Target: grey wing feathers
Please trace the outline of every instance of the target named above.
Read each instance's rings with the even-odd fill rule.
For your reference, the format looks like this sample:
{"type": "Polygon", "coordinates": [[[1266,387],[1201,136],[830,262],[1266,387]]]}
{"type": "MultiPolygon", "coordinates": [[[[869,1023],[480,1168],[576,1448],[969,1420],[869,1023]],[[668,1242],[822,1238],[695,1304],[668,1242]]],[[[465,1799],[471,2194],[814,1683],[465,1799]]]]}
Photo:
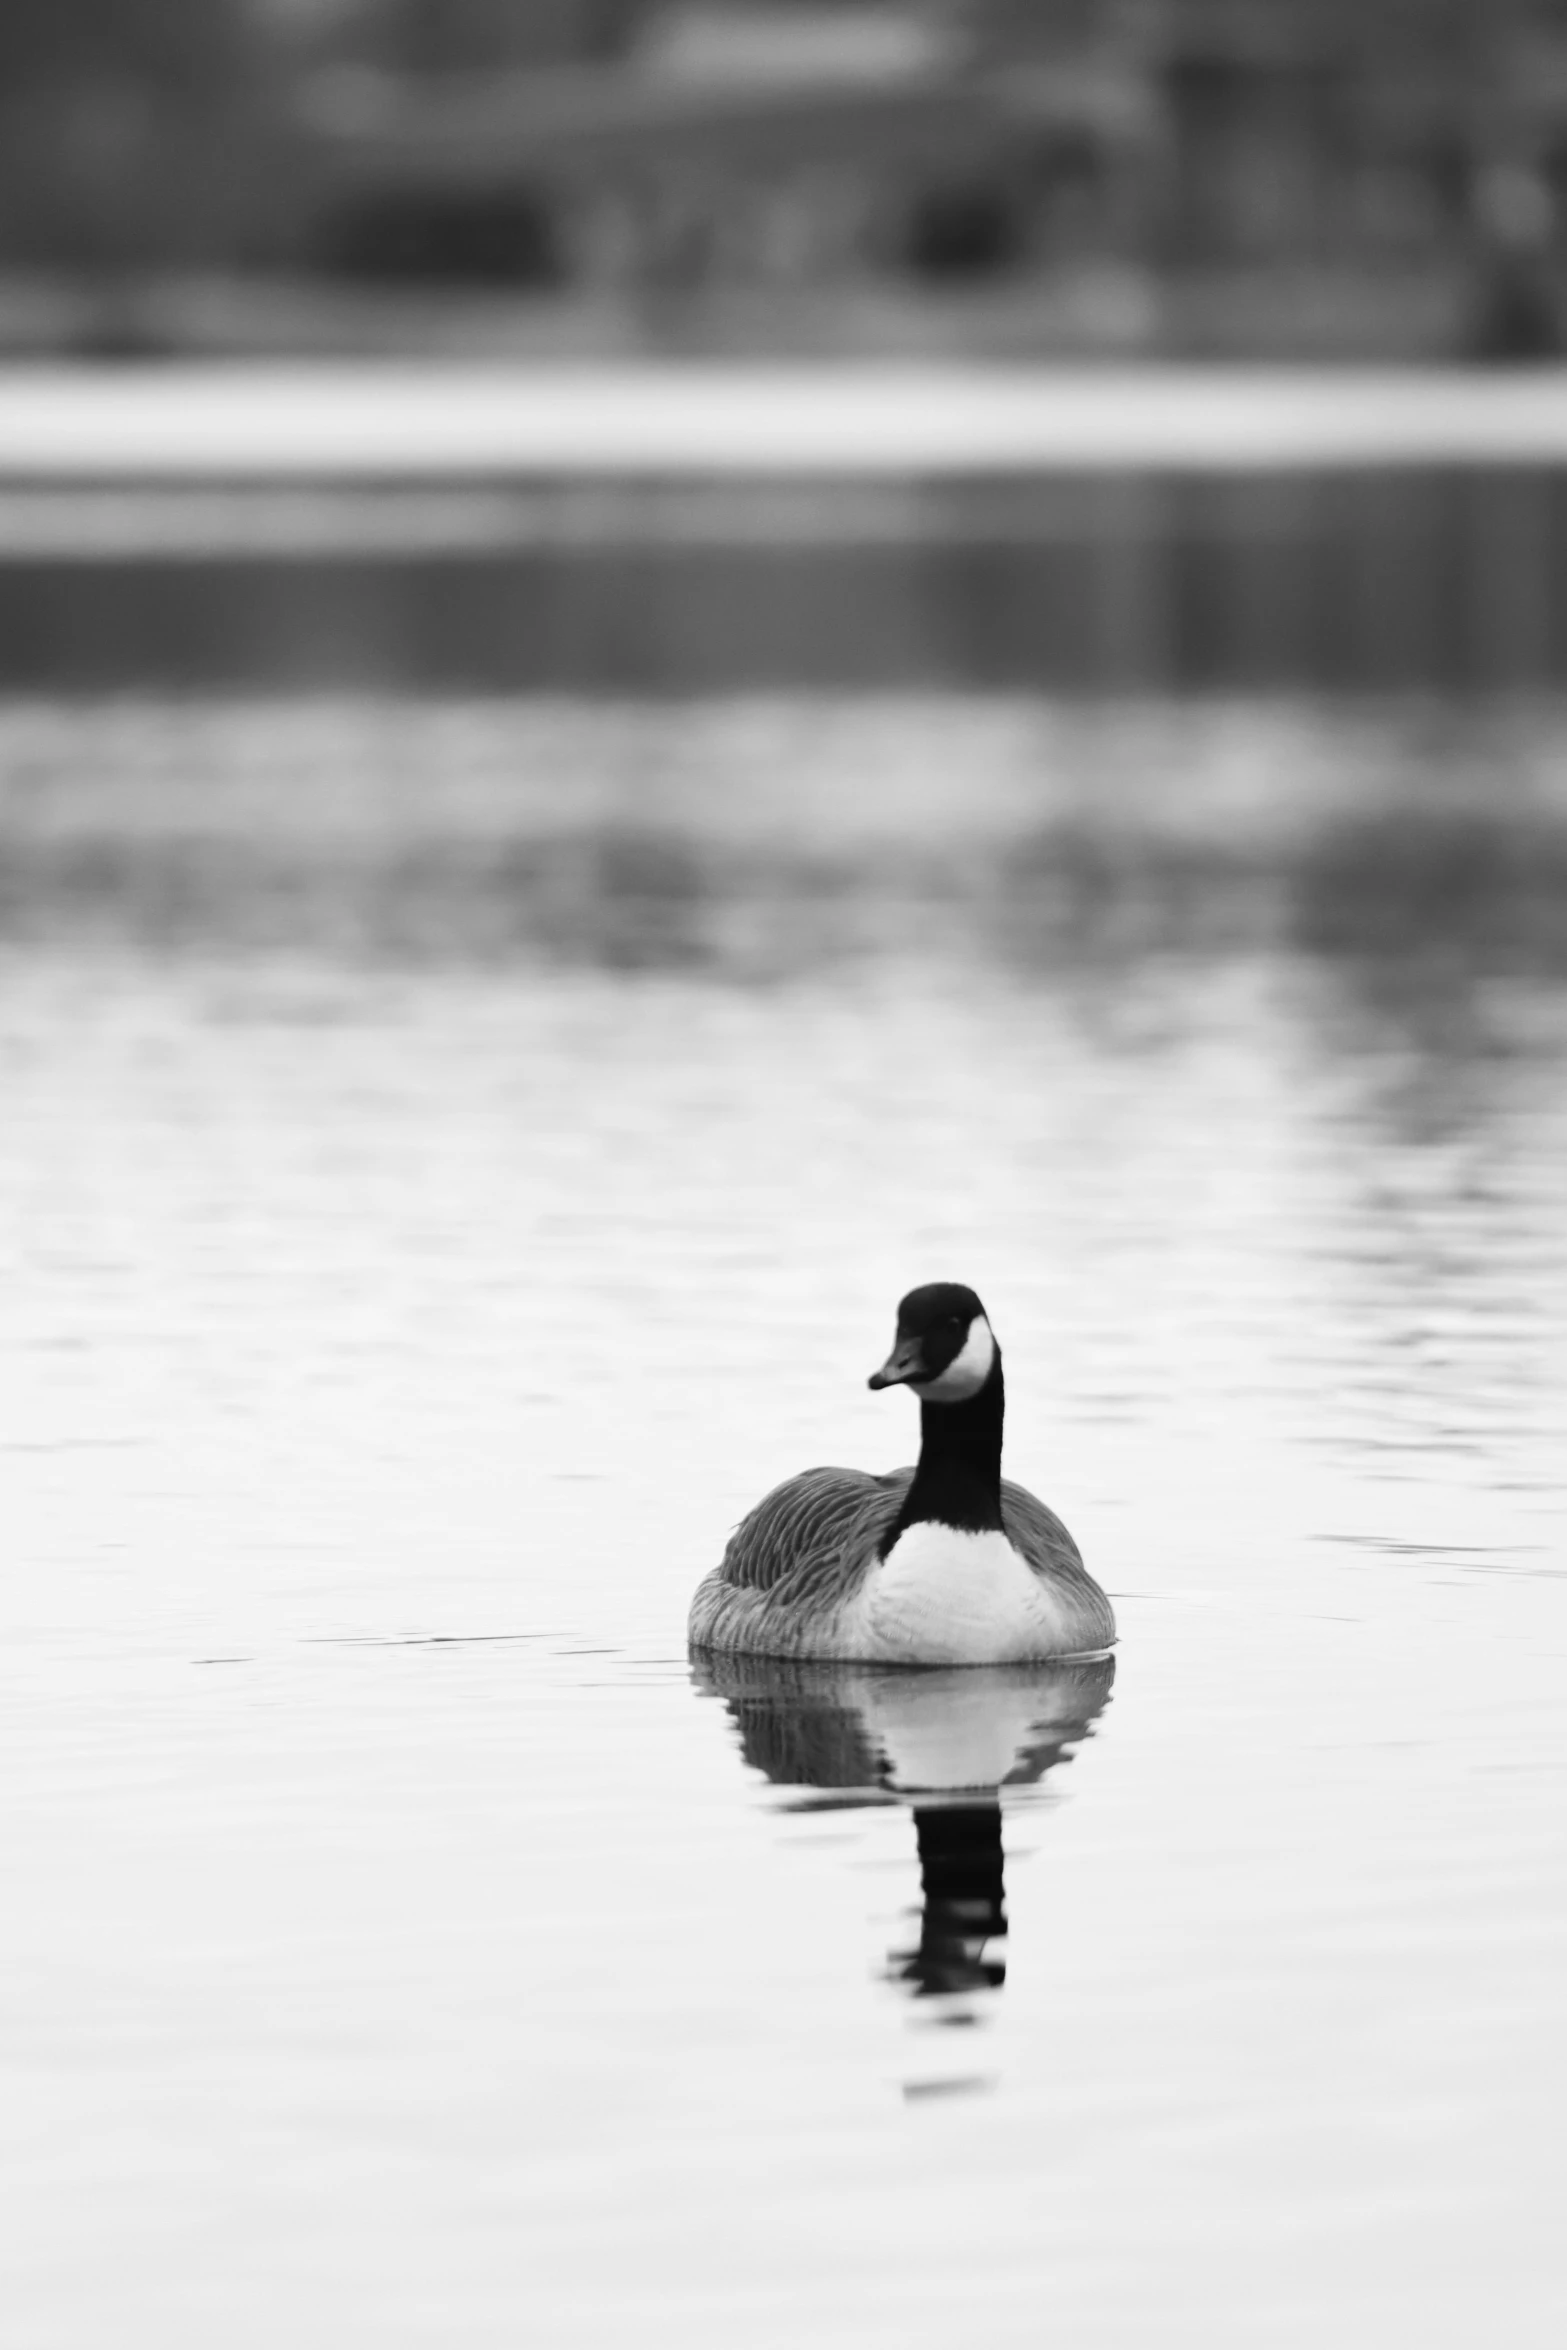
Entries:
{"type": "Polygon", "coordinates": [[[1083,1568],[1077,1545],[1063,1522],[1028,1490],[1004,1478],[1001,1490],[1003,1526],[1014,1547],[1036,1572],[1057,1572],[1062,1566],[1083,1568]]]}
{"type": "Polygon", "coordinates": [[[774,1654],[796,1654],[823,1611],[850,1597],[871,1563],[913,1477],[910,1467],[880,1477],[845,1468],[819,1467],[792,1477],[766,1495],[736,1528],[720,1564],[699,1587],[691,1612],[689,1636],[697,1646],[756,1646],[764,1634],[774,1654]]]}
{"type": "Polygon", "coordinates": [[[908,1469],[880,1477],[845,1468],[821,1467],[804,1471],[779,1485],[751,1510],[732,1535],[718,1573],[727,1583],[768,1590],[811,1562],[839,1558],[845,1550],[874,1545],[892,1521],[913,1473],[908,1469]]]}
{"type": "Polygon", "coordinates": [[[1060,1518],[1026,1489],[1003,1479],[1001,1491],[1003,1526],[1015,1549],[1034,1573],[1058,1590],[1069,1589],[1083,1612],[1081,1646],[1087,1652],[1112,1645],[1117,1635],[1111,1605],[1086,1570],[1075,1541],[1060,1518]]]}

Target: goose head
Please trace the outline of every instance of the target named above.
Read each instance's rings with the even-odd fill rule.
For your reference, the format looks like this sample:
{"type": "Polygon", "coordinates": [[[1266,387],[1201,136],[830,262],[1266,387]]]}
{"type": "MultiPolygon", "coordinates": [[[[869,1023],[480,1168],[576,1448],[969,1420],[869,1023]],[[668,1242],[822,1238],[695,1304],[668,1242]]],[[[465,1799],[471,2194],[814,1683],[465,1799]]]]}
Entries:
{"type": "Polygon", "coordinates": [[[961,1284],[933,1283],[908,1292],[899,1305],[894,1346],[885,1364],[868,1379],[873,1391],[900,1384],[908,1385],[925,1403],[953,1404],[968,1400],[984,1388],[997,1360],[996,1344],[981,1302],[975,1292],[961,1284]]]}

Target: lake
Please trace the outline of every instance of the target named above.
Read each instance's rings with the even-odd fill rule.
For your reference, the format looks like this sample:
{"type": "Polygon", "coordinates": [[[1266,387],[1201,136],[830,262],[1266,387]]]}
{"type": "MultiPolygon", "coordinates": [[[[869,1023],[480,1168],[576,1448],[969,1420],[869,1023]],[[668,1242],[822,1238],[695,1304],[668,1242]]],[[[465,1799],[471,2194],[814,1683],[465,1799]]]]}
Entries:
{"type": "Polygon", "coordinates": [[[439,479],[22,483],[6,479],[5,386],[0,382],[0,689],[11,692],[560,693],[672,696],[795,691],[1249,693],[1278,690],[1470,693],[1559,689],[1567,678],[1567,471],[1557,462],[1407,464],[1379,470],[1318,460],[1256,473],[1145,468],[920,477],[573,475],[439,479]]]}
{"type": "Polygon", "coordinates": [[[1027,2345],[1555,2344],[1567,2319],[1560,2241],[1566,1781],[1567,715],[1553,700],[914,691],[855,689],[538,699],[164,694],[0,706],[0,1222],[7,1272],[0,1350],[0,1858],[9,1915],[0,1996],[5,2337],[26,2350],[622,2345],[1027,2345]],[[1007,1354],[1009,1468],[1059,1508],[1118,1607],[1122,1645],[1105,1670],[904,1676],[690,1665],[684,1607],[737,1517],[778,1477],[823,1458],[888,1467],[913,1450],[908,1399],[866,1393],[904,1287],[941,1276],[979,1287],[1007,1354]]]}

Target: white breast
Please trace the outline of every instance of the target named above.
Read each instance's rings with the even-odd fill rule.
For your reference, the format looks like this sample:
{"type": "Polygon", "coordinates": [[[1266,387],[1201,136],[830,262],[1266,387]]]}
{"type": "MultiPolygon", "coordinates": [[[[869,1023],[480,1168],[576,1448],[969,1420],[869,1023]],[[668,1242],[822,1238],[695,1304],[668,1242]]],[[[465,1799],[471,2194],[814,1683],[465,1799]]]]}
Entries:
{"type": "Polygon", "coordinates": [[[926,1521],[908,1528],[873,1571],[845,1615],[835,1652],[844,1657],[909,1664],[976,1664],[1030,1661],[1070,1652],[1071,1636],[1066,1614],[1000,1531],[965,1532],[926,1521]]]}

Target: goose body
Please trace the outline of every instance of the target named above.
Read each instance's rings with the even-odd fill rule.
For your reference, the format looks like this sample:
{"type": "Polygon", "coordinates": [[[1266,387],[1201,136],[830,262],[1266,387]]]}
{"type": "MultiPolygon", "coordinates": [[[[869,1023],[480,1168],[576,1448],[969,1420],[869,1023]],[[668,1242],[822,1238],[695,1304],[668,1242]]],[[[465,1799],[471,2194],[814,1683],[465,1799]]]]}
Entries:
{"type": "Polygon", "coordinates": [[[696,1649],[911,1666],[1016,1663],[1104,1653],[1116,1638],[1113,1614],[1061,1520],[1025,1489],[999,1475],[1004,1397],[1000,1353],[977,1296],[957,1285],[936,1283],[903,1299],[894,1351],[870,1385],[909,1384],[921,1398],[922,1444],[917,1466],[879,1475],[834,1466],[807,1470],[773,1489],[736,1528],[720,1564],[701,1584],[692,1603],[688,1636],[696,1649]]]}

